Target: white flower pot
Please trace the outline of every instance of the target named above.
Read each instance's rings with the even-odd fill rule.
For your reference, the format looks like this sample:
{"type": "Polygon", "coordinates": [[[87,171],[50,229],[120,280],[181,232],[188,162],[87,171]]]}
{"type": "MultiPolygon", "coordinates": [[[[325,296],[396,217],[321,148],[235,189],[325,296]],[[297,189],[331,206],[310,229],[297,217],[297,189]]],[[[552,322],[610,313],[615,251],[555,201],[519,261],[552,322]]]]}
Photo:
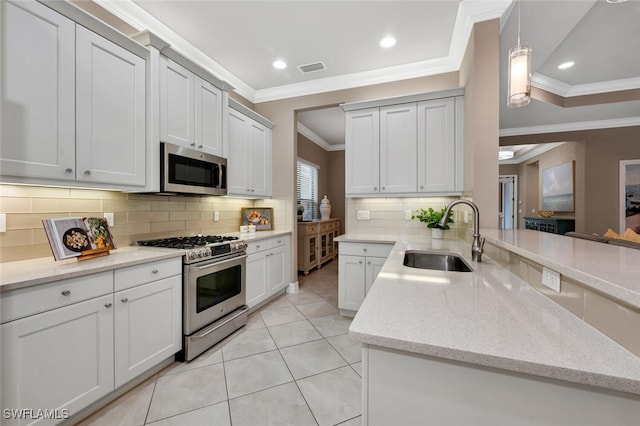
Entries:
{"type": "Polygon", "coordinates": [[[432,234],[432,238],[435,239],[443,239],[444,237],[444,230],[439,228],[431,228],[432,234]]]}

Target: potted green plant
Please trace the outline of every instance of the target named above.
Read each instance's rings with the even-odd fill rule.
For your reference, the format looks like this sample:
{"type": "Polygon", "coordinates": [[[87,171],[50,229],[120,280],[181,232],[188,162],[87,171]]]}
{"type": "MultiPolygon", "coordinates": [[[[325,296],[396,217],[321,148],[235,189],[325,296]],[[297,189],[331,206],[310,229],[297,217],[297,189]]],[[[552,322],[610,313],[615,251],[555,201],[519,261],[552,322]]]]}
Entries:
{"type": "MultiPolygon", "coordinates": [[[[432,237],[438,239],[444,238],[443,237],[442,231],[450,229],[450,228],[447,224],[442,228],[435,228],[436,224],[441,220],[445,213],[445,208],[436,211],[432,208],[428,208],[427,210],[423,209],[419,209],[417,215],[412,215],[412,219],[417,219],[421,222],[426,223],[428,228],[432,229],[432,237]]],[[[447,223],[454,223],[453,218],[453,211],[450,211],[447,219],[447,223]]]]}

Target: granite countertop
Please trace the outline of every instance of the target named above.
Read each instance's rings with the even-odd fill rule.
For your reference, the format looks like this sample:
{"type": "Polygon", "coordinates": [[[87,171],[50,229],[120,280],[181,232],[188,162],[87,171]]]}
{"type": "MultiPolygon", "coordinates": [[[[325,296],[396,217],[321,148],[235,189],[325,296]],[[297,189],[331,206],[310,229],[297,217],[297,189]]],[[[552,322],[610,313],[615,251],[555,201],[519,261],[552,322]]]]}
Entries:
{"type": "Polygon", "coordinates": [[[154,261],[180,257],[184,254],[183,250],[133,246],[125,246],[111,251],[110,255],[78,262],[75,258],[56,261],[51,257],[9,262],[0,264],[0,293],[11,290],[100,272],[141,264],[154,261]]]}
{"type": "MultiPolygon", "coordinates": [[[[350,326],[350,334],[362,343],[395,349],[478,365],[632,393],[640,394],[640,358],[636,356],[533,288],[485,255],[482,263],[472,262],[470,245],[460,240],[435,240],[422,238],[398,240],[350,326]],[[414,269],[402,265],[405,251],[410,249],[447,251],[461,254],[474,270],[470,273],[414,269]]],[[[484,229],[483,234],[492,239],[497,237],[484,229]]]]}

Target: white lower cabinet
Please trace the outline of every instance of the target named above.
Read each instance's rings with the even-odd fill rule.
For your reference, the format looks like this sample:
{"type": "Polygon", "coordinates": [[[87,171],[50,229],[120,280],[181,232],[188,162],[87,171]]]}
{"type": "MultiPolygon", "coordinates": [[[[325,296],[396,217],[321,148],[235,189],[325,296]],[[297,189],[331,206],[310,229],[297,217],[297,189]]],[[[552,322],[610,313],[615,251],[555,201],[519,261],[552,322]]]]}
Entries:
{"type": "Polygon", "coordinates": [[[251,308],[257,305],[271,296],[283,290],[289,284],[290,258],[290,236],[282,236],[248,243],[247,251],[246,298],[248,307],[251,308]]]}
{"type": "MultiPolygon", "coordinates": [[[[114,390],[113,311],[113,294],[103,296],[6,323],[0,326],[2,337],[2,410],[13,409],[59,409],[58,415],[62,418],[65,412],[71,415],[114,390]]],[[[34,421],[29,414],[20,419],[16,416],[10,419],[3,417],[3,424],[11,425],[42,424],[54,424],[62,419],[34,421]]]]}
{"type": "Polygon", "coordinates": [[[175,258],[9,291],[2,295],[2,323],[0,327],[2,359],[1,369],[2,425],[56,424],[68,416],[72,416],[125,383],[170,357],[181,349],[182,301],[181,258],[175,258]],[[48,410],[48,415],[42,414],[37,410],[48,410]]]}
{"type": "Polygon", "coordinates": [[[115,293],[114,301],[115,305],[115,383],[116,387],[125,383],[177,352],[181,349],[181,300],[182,284],[181,275],[168,278],[115,293]]]}
{"type": "Polygon", "coordinates": [[[339,270],[338,274],[339,294],[339,308],[343,314],[352,314],[358,310],[376,278],[393,246],[390,244],[371,244],[339,242],[339,270]]]}

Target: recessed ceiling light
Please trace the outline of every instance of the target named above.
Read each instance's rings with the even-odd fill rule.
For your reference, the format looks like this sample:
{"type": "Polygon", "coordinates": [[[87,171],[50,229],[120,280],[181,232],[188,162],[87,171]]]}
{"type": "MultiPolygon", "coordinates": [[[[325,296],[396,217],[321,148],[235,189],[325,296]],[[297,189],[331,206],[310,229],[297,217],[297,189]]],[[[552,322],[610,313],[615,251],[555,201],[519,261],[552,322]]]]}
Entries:
{"type": "Polygon", "coordinates": [[[500,150],[499,153],[499,160],[505,160],[510,159],[514,157],[514,152],[509,150],[500,150]]]}
{"type": "Polygon", "coordinates": [[[623,3],[627,1],[628,0],[606,0],[607,3],[614,4],[623,3]]]}
{"type": "Polygon", "coordinates": [[[575,63],[572,61],[568,61],[563,63],[558,66],[558,69],[566,69],[572,67],[575,63]]]}
{"type": "Polygon", "coordinates": [[[385,37],[381,39],[379,45],[384,48],[388,48],[393,47],[396,43],[396,39],[392,36],[388,35],[390,36],[385,36],[385,37]]]}
{"type": "Polygon", "coordinates": [[[287,66],[286,62],[285,62],[282,60],[277,60],[272,63],[273,67],[280,70],[285,69],[287,66]]]}

